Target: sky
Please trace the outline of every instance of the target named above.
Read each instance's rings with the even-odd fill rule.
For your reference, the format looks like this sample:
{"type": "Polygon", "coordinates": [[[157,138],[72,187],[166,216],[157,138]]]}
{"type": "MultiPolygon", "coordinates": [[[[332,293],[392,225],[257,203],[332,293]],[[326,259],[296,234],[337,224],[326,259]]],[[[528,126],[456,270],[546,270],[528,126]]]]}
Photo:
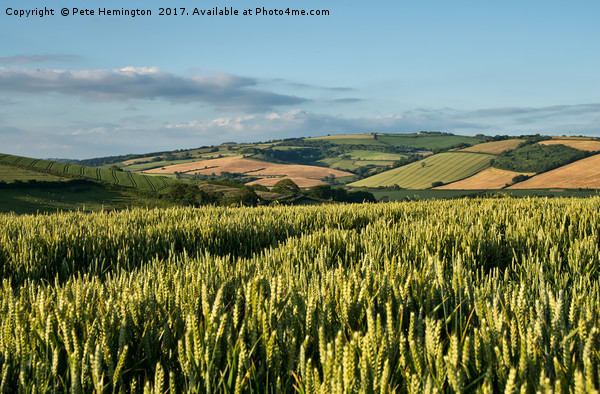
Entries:
{"type": "Polygon", "coordinates": [[[86,158],[199,147],[227,142],[252,142],[294,137],[347,133],[441,131],[464,135],[533,134],[600,136],[600,54],[598,50],[600,3],[596,0],[568,2],[551,0],[506,1],[386,1],[238,0],[166,1],[2,0],[0,14],[0,152],[40,158],[86,158]],[[327,10],[329,15],[256,15],[256,8],[270,10],[327,10]],[[150,10],[151,15],[99,15],[99,10],[150,10]],[[239,11],[237,15],[201,15],[214,8],[239,11]],[[38,16],[43,9],[54,9],[54,15],[38,16]],[[160,15],[160,8],[171,7],[171,15],[160,15]]]}

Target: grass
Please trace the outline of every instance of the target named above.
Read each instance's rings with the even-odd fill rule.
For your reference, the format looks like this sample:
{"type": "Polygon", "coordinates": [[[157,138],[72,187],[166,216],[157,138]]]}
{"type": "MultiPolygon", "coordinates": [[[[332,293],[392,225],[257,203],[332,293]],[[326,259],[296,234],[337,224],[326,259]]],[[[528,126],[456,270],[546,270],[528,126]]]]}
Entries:
{"type": "Polygon", "coordinates": [[[84,184],[71,185],[67,183],[61,187],[27,187],[0,189],[0,213],[26,214],[49,213],[60,211],[73,211],[77,210],[84,211],[120,210],[132,207],[160,207],[170,205],[166,202],[141,196],[135,193],[121,190],[111,190],[96,184],[84,184]]]}
{"type": "Polygon", "coordinates": [[[342,158],[343,155],[335,157],[330,157],[318,160],[318,162],[332,168],[354,172],[359,168],[370,165],[379,167],[384,166],[392,166],[395,161],[409,156],[403,154],[387,153],[365,150],[354,150],[347,154],[351,158],[342,158]]]}
{"type": "Polygon", "coordinates": [[[137,164],[133,164],[122,167],[124,170],[133,172],[142,171],[155,168],[165,167],[170,165],[179,164],[196,161],[200,158],[192,158],[190,159],[180,160],[160,161],[147,163],[137,164]]]}
{"type": "Polygon", "coordinates": [[[355,150],[349,153],[350,157],[355,160],[365,160],[380,161],[384,161],[388,162],[402,159],[408,157],[408,155],[392,153],[384,153],[376,151],[364,150],[355,150]]]}
{"type": "Polygon", "coordinates": [[[3,164],[0,164],[0,182],[11,183],[18,181],[26,182],[29,181],[58,182],[68,181],[68,178],[60,177],[58,176],[25,169],[11,166],[3,164]]]}
{"type": "MultiPolygon", "coordinates": [[[[319,160],[318,163],[321,163],[331,168],[349,171],[353,172],[357,170],[360,166],[356,161],[348,159],[341,159],[338,157],[331,158],[327,158],[319,160]]],[[[363,164],[365,163],[360,163],[363,164]]]]}
{"type": "Polygon", "coordinates": [[[349,184],[349,186],[360,187],[388,187],[396,185],[402,188],[411,189],[426,189],[432,187],[433,182],[440,182],[447,183],[466,178],[484,169],[489,166],[493,156],[484,154],[460,152],[447,152],[428,157],[422,160],[372,176],[368,178],[349,184]]]}
{"type": "Polygon", "coordinates": [[[151,191],[155,192],[163,190],[176,181],[174,180],[162,177],[149,177],[144,175],[93,167],[84,166],[76,164],[57,162],[46,160],[4,154],[0,154],[0,164],[11,166],[17,168],[60,176],[98,181],[117,186],[133,188],[142,191],[151,191]]]}

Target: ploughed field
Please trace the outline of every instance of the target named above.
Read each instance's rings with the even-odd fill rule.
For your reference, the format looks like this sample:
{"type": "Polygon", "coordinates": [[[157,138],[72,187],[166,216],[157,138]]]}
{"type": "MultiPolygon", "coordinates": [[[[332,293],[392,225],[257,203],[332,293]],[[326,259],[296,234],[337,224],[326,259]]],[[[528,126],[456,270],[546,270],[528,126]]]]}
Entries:
{"type": "Polygon", "coordinates": [[[585,199],[461,199],[381,204],[144,210],[16,216],[0,214],[0,268],[3,280],[0,296],[0,391],[147,392],[275,392],[336,392],[509,391],[587,391],[599,388],[600,236],[600,197],[585,199]]]}
{"type": "Polygon", "coordinates": [[[309,187],[325,183],[320,180],[329,176],[340,177],[353,176],[354,174],[344,171],[328,168],[308,165],[288,164],[281,164],[239,157],[231,157],[205,160],[173,165],[142,171],[148,174],[172,174],[176,172],[187,174],[220,175],[225,172],[261,177],[256,183],[271,186],[276,182],[284,177],[291,178],[301,187],[309,187]],[[270,180],[275,177],[275,181],[270,180]]]}

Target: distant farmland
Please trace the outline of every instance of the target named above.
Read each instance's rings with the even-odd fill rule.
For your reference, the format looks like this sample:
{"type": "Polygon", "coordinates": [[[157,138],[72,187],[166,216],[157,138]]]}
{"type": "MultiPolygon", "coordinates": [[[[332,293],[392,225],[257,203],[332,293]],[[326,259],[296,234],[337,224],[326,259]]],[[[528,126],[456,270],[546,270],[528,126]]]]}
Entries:
{"type": "Polygon", "coordinates": [[[552,140],[540,141],[539,144],[546,145],[563,145],[571,147],[576,149],[588,151],[600,151],[600,141],[582,140],[572,140],[574,139],[566,140],[554,139],[552,140]]]}
{"type": "Polygon", "coordinates": [[[514,177],[521,175],[534,175],[531,173],[521,173],[493,168],[488,168],[465,179],[435,188],[437,190],[495,190],[504,188],[507,184],[511,184],[514,177]]]}
{"type": "Polygon", "coordinates": [[[460,144],[477,144],[483,140],[475,137],[455,135],[425,134],[383,134],[377,133],[375,134],[354,134],[336,135],[310,138],[307,140],[325,140],[328,142],[339,145],[370,145],[393,146],[402,146],[427,149],[448,148],[460,144]]]}
{"type": "Polygon", "coordinates": [[[521,142],[525,141],[521,139],[507,139],[509,140],[493,141],[479,144],[460,150],[466,152],[473,152],[495,154],[499,154],[505,151],[515,149],[521,142]]]}
{"type": "Polygon", "coordinates": [[[4,154],[0,154],[0,163],[29,171],[35,171],[56,176],[62,176],[73,178],[86,179],[119,186],[133,188],[146,191],[158,191],[166,188],[175,181],[164,177],[155,177],[101,168],[84,166],[76,164],[58,162],[4,154]]]}
{"type": "Polygon", "coordinates": [[[24,182],[31,181],[56,182],[68,181],[68,178],[61,177],[54,175],[25,169],[11,166],[3,164],[0,164],[0,182],[11,183],[18,181],[24,182]]]}
{"type": "Polygon", "coordinates": [[[558,168],[538,175],[509,187],[509,189],[536,189],[559,188],[571,188],[575,189],[580,188],[600,189],[600,155],[595,155],[558,168]]]}
{"type": "MultiPolygon", "coordinates": [[[[286,164],[281,164],[239,157],[231,157],[199,161],[168,166],[145,171],[143,173],[154,174],[172,174],[176,172],[185,174],[220,175],[226,172],[261,177],[288,177],[296,179],[310,180],[310,185],[321,184],[320,180],[329,176],[342,177],[353,176],[354,174],[344,171],[323,167],[306,165],[286,164]]],[[[272,181],[254,182],[269,185],[272,181]]]]}
{"type": "Polygon", "coordinates": [[[402,188],[411,189],[426,189],[432,187],[433,182],[440,182],[447,183],[466,178],[488,167],[494,156],[485,154],[462,152],[448,152],[431,156],[417,162],[381,173],[365,179],[349,184],[349,186],[362,187],[390,187],[396,185],[402,188]]]}
{"type": "Polygon", "coordinates": [[[298,187],[303,188],[308,188],[324,184],[326,183],[322,181],[317,179],[304,178],[300,177],[290,177],[286,176],[284,177],[277,177],[265,178],[257,180],[247,183],[247,185],[260,185],[268,187],[272,187],[278,182],[283,179],[289,179],[293,181],[298,187]]]}

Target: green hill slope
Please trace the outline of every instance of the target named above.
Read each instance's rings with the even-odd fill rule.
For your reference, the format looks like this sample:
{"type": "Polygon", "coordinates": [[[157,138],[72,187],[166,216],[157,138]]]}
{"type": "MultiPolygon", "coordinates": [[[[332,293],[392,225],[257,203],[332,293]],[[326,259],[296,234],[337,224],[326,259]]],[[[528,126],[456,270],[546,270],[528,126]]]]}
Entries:
{"type": "Polygon", "coordinates": [[[389,187],[397,185],[402,188],[411,189],[426,189],[432,187],[433,182],[440,182],[447,183],[459,180],[465,178],[474,174],[489,166],[494,155],[463,152],[448,152],[434,155],[417,162],[381,173],[371,177],[349,184],[349,186],[360,187],[389,187]]]}
{"type": "MultiPolygon", "coordinates": [[[[42,174],[48,174],[56,176],[65,176],[71,178],[87,179],[113,185],[138,189],[142,191],[151,191],[155,192],[166,188],[176,181],[169,178],[143,175],[126,172],[100,168],[90,167],[69,163],[65,163],[5,154],[0,154],[0,164],[8,165],[23,170],[36,171],[42,174]]],[[[17,169],[14,174],[18,173],[17,169]]]]}
{"type": "Polygon", "coordinates": [[[33,181],[42,182],[64,182],[70,180],[67,178],[55,175],[13,166],[6,164],[0,164],[0,183],[7,183],[9,184],[17,182],[29,182],[33,181]]]}

